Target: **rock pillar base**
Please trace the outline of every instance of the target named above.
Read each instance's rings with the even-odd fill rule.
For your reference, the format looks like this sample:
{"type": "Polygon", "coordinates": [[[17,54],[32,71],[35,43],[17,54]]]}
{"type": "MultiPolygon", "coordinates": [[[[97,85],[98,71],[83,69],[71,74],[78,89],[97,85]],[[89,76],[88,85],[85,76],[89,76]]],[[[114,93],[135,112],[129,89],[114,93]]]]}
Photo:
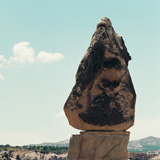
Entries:
{"type": "Polygon", "coordinates": [[[130,132],[122,131],[124,132],[116,132],[98,131],[84,131],[86,132],[81,132],[80,135],[72,135],[72,137],[70,139],[69,150],[67,160],[127,160],[127,148],[129,137],[130,132]]]}

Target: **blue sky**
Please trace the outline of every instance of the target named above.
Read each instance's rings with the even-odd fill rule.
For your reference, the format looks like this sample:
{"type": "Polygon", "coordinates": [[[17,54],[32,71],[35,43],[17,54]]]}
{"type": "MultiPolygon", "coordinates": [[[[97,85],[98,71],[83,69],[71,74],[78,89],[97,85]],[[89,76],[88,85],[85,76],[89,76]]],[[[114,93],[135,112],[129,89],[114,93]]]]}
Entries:
{"type": "Polygon", "coordinates": [[[45,141],[52,142],[69,139],[70,135],[75,133],[79,133],[79,130],[73,129],[69,124],[63,113],[63,106],[75,82],[75,76],[78,66],[88,47],[92,36],[100,19],[104,17],[110,18],[116,32],[123,37],[127,48],[132,58],[129,64],[129,68],[137,95],[136,110],[136,121],[135,126],[131,128],[131,139],[137,139],[151,135],[160,137],[160,100],[159,95],[160,83],[160,65],[159,61],[160,41],[160,0],[151,1],[137,0],[132,1],[124,0],[103,0],[99,1],[93,0],[83,0],[79,1],[71,0],[66,1],[58,0],[21,0],[23,1],[15,0],[0,0],[0,95],[0,142],[3,144],[20,145],[34,143],[40,143],[45,141]]]}

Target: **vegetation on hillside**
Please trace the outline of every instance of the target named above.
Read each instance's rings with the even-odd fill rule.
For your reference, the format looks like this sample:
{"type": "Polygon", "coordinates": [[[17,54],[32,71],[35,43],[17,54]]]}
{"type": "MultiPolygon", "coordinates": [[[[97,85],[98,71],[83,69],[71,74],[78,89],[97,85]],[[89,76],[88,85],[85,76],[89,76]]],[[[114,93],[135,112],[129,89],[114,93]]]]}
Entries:
{"type": "Polygon", "coordinates": [[[55,146],[57,147],[53,146],[33,146],[35,145],[31,146],[11,146],[7,144],[8,145],[0,145],[0,150],[2,150],[12,152],[18,150],[24,150],[22,151],[27,150],[38,152],[46,154],[44,153],[51,153],[49,152],[59,154],[66,153],[68,151],[68,147],[61,147],[55,146]]]}
{"type": "Polygon", "coordinates": [[[155,151],[159,150],[160,148],[159,146],[144,146],[140,148],[130,149],[127,150],[130,152],[142,152],[155,151]]]}

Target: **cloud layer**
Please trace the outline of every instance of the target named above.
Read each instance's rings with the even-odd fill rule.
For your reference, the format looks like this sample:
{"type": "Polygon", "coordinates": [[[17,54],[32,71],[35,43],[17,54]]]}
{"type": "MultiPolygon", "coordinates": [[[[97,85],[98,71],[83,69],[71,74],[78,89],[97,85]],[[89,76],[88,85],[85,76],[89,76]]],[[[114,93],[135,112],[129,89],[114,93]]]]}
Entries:
{"type": "Polygon", "coordinates": [[[0,75],[0,80],[5,80],[4,76],[1,74],[0,75]]]}
{"type": "MultiPolygon", "coordinates": [[[[0,68],[3,68],[13,66],[23,66],[27,64],[37,63],[41,63],[46,64],[44,63],[49,63],[57,61],[64,59],[64,56],[60,53],[51,53],[44,51],[40,51],[37,55],[34,50],[30,45],[30,42],[20,42],[16,44],[13,47],[12,52],[13,50],[13,55],[6,59],[4,55],[0,55],[0,68]]],[[[0,73],[0,80],[4,80],[5,78],[0,73]]]]}

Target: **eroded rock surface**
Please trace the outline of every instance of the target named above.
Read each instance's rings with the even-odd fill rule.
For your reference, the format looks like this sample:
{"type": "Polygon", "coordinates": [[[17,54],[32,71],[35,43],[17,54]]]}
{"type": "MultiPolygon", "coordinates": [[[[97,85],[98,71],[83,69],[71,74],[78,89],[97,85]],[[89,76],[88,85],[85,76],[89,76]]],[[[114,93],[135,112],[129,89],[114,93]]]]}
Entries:
{"type": "Polygon", "coordinates": [[[120,131],[125,130],[132,126],[134,122],[134,118],[135,106],[136,94],[132,82],[128,69],[128,62],[131,58],[124,43],[122,37],[117,34],[114,30],[110,21],[108,18],[103,18],[99,24],[98,22],[97,28],[92,38],[91,43],[86,53],[79,66],[76,76],[76,83],[72,90],[71,94],[65,104],[64,109],[66,115],[69,121],[70,125],[77,129],[86,130],[111,130],[120,131]]]}
{"type": "Polygon", "coordinates": [[[93,132],[82,132],[81,135],[73,135],[70,140],[70,146],[67,158],[67,160],[127,160],[127,146],[129,138],[129,132],[102,132],[104,131],[99,132],[95,131],[96,132],[91,131],[93,132]]]}

